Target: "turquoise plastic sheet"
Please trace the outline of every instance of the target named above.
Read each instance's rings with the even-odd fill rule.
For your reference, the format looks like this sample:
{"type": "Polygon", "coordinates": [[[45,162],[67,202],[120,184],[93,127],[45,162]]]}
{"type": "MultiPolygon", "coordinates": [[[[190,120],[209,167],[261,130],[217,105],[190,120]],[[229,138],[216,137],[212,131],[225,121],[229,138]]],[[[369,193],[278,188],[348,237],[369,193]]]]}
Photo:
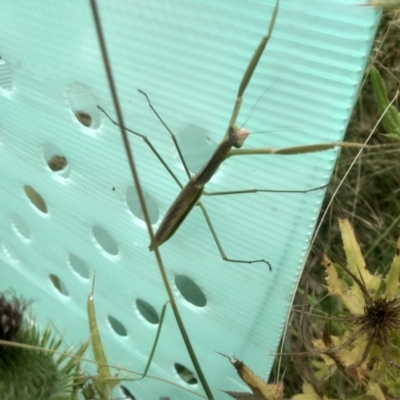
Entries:
{"type": "MultiPolygon", "coordinates": [[[[44,326],[50,320],[73,346],[89,337],[85,303],[96,272],[95,303],[99,326],[110,364],[142,372],[157,330],[157,315],[167,298],[153,253],[148,250],[149,236],[141,214],[118,129],[95,106],[99,105],[115,116],[88,1],[6,0],[0,1],[0,84],[0,290],[11,288],[33,301],[38,321],[44,326]],[[68,161],[66,168],[55,172],[48,166],[64,158],[68,161]],[[81,112],[91,116],[91,126],[84,126],[76,116],[81,112]],[[39,205],[37,193],[45,203],[39,205]]],[[[324,189],[304,194],[264,193],[203,197],[204,203],[227,257],[246,260],[265,259],[271,264],[272,272],[265,263],[243,264],[223,262],[200,208],[196,207],[173,237],[160,248],[187,330],[216,399],[229,398],[221,390],[246,391],[229,362],[217,352],[240,358],[259,375],[267,379],[303,265],[325,193],[324,189]],[[195,293],[191,281],[202,294],[195,293]]],[[[137,89],[145,90],[167,125],[175,133],[191,172],[197,172],[218,144],[226,129],[243,72],[262,36],[267,32],[275,2],[267,0],[235,1],[99,0],[98,4],[126,125],[147,136],[182,183],[188,181],[171,138],[137,89]]],[[[243,147],[284,147],[342,140],[357,95],[376,30],[379,15],[375,10],[359,6],[359,0],[281,0],[275,29],[245,95],[238,121],[252,132],[243,147]]],[[[296,190],[313,188],[328,183],[337,157],[336,149],[319,153],[290,156],[261,155],[229,158],[220,168],[207,186],[208,192],[251,189],[296,190]]],[[[141,137],[129,136],[155,230],[180,189],[141,137]]],[[[200,385],[185,383],[176,372],[175,363],[193,369],[172,313],[169,309],[150,374],[202,394],[200,385]]],[[[163,381],[148,378],[123,384],[139,399],[194,399],[199,397],[163,381]]]]}

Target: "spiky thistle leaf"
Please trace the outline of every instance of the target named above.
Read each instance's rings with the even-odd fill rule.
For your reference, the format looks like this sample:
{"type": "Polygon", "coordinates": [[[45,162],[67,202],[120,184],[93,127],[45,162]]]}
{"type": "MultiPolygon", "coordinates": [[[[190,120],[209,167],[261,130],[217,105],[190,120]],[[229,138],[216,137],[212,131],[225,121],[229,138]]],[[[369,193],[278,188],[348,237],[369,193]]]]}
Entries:
{"type": "Polygon", "coordinates": [[[0,340],[0,391],[2,400],[71,400],[75,376],[74,369],[78,362],[77,358],[70,356],[81,356],[86,349],[87,344],[82,345],[75,354],[71,352],[63,353],[59,352],[63,340],[54,333],[49,325],[42,334],[35,324],[24,316],[28,303],[14,295],[8,296],[0,293],[1,312],[0,321],[3,325],[0,328],[5,340],[0,340]]]}

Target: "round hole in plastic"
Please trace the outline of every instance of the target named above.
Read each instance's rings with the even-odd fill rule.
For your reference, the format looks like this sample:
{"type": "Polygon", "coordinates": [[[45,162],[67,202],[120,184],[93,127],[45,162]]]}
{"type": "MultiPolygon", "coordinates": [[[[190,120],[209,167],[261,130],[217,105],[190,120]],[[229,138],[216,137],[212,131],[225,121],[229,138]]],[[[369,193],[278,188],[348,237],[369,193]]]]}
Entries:
{"type": "Polygon", "coordinates": [[[65,296],[69,296],[69,293],[64,283],[59,277],[54,274],[50,274],[49,276],[51,281],[56,289],[63,295],[65,296]]]}
{"type": "Polygon", "coordinates": [[[127,336],[127,331],[123,324],[118,320],[115,318],[111,316],[108,316],[108,319],[111,326],[114,331],[120,336],[127,336]]]}
{"type": "Polygon", "coordinates": [[[87,127],[91,127],[92,125],[92,117],[88,113],[81,111],[76,111],[74,114],[78,121],[83,125],[87,127]]]}
{"type": "Polygon", "coordinates": [[[7,91],[11,91],[12,90],[13,84],[12,77],[10,69],[5,60],[0,57],[0,87],[5,90],[7,91]]]}
{"type": "Polygon", "coordinates": [[[67,159],[63,156],[59,155],[55,155],[48,161],[48,165],[50,169],[54,172],[56,172],[64,170],[67,166],[67,159]]]}
{"type": "Polygon", "coordinates": [[[62,176],[67,177],[65,173],[68,166],[68,162],[66,158],[62,154],[55,146],[51,144],[46,144],[43,149],[43,155],[45,160],[51,171],[56,172],[63,171],[62,176]]]}
{"type": "Polygon", "coordinates": [[[22,218],[17,215],[14,215],[11,219],[11,225],[13,229],[19,237],[28,240],[30,239],[30,230],[28,226],[22,219],[22,218]]]}
{"type": "Polygon", "coordinates": [[[186,383],[191,385],[195,385],[197,384],[197,380],[193,372],[186,367],[181,364],[178,363],[174,363],[174,366],[177,373],[182,380],[186,383]]]}
{"type": "Polygon", "coordinates": [[[86,263],[78,257],[73,254],[69,254],[69,262],[74,271],[82,277],[86,279],[89,279],[90,275],[89,269],[86,263]]]}
{"type": "Polygon", "coordinates": [[[117,245],[115,241],[109,233],[103,228],[98,226],[93,226],[92,230],[94,237],[97,242],[101,247],[103,249],[108,253],[114,256],[118,254],[118,249],[117,245]]]}
{"type": "Polygon", "coordinates": [[[203,307],[207,305],[207,300],[205,296],[197,284],[191,279],[183,275],[177,275],[175,278],[175,282],[176,286],[186,301],[198,307],[203,307]]]}
{"type": "Polygon", "coordinates": [[[67,103],[71,111],[74,115],[77,121],[83,126],[92,128],[97,129],[100,125],[100,112],[97,105],[95,98],[87,87],[81,84],[75,84],[67,87],[66,93],[67,103]]]}
{"type": "Polygon", "coordinates": [[[31,186],[25,184],[24,189],[25,193],[28,198],[31,202],[37,209],[43,213],[47,213],[48,211],[47,206],[44,200],[41,195],[36,192],[31,186]]]}
{"type": "MultiPolygon", "coordinates": [[[[131,212],[138,218],[144,221],[144,216],[140,204],[136,189],[133,187],[129,187],[126,192],[126,202],[131,212]]],[[[144,197],[148,212],[149,212],[150,220],[151,224],[155,224],[159,218],[159,210],[156,202],[154,198],[147,193],[143,192],[144,197]]]]}
{"type": "Polygon", "coordinates": [[[158,314],[154,308],[150,304],[145,301],[141,299],[137,299],[136,301],[136,305],[138,310],[145,320],[146,319],[149,323],[154,324],[158,324],[160,319],[159,318],[158,314]]]}

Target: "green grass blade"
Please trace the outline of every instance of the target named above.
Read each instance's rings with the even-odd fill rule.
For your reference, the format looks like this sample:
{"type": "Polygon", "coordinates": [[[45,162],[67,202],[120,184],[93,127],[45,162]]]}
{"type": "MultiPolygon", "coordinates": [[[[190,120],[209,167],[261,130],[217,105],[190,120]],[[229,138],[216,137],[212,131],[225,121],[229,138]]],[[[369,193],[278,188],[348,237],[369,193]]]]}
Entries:
{"type": "MultiPolygon", "coordinates": [[[[95,312],[93,297],[93,289],[88,297],[87,306],[88,319],[91,337],[92,347],[95,359],[97,363],[97,368],[98,376],[92,378],[94,386],[98,392],[101,400],[110,400],[111,398],[112,389],[121,381],[111,376],[98,328],[95,312]]],[[[94,280],[93,282],[93,288],[94,286],[94,280]]]]}
{"type": "Polygon", "coordinates": [[[378,71],[374,66],[371,66],[370,74],[373,87],[380,112],[385,114],[383,117],[383,124],[388,136],[397,140],[400,141],[400,117],[399,113],[395,107],[391,105],[389,100],[387,96],[386,88],[385,84],[378,71]]]}

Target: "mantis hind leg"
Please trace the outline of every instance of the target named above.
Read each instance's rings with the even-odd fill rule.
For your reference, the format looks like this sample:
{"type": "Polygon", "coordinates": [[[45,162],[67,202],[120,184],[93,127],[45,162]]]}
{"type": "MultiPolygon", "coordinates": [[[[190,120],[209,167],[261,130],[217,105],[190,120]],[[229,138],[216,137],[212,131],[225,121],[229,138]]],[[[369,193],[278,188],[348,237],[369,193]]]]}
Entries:
{"type": "Polygon", "coordinates": [[[264,263],[269,266],[268,267],[271,272],[272,268],[271,263],[264,259],[250,260],[244,260],[228,258],[219,240],[210,218],[203,204],[199,202],[196,206],[199,206],[206,220],[208,226],[210,230],[220,254],[222,259],[225,261],[229,262],[240,263],[250,264],[257,263],[264,263]]]}

